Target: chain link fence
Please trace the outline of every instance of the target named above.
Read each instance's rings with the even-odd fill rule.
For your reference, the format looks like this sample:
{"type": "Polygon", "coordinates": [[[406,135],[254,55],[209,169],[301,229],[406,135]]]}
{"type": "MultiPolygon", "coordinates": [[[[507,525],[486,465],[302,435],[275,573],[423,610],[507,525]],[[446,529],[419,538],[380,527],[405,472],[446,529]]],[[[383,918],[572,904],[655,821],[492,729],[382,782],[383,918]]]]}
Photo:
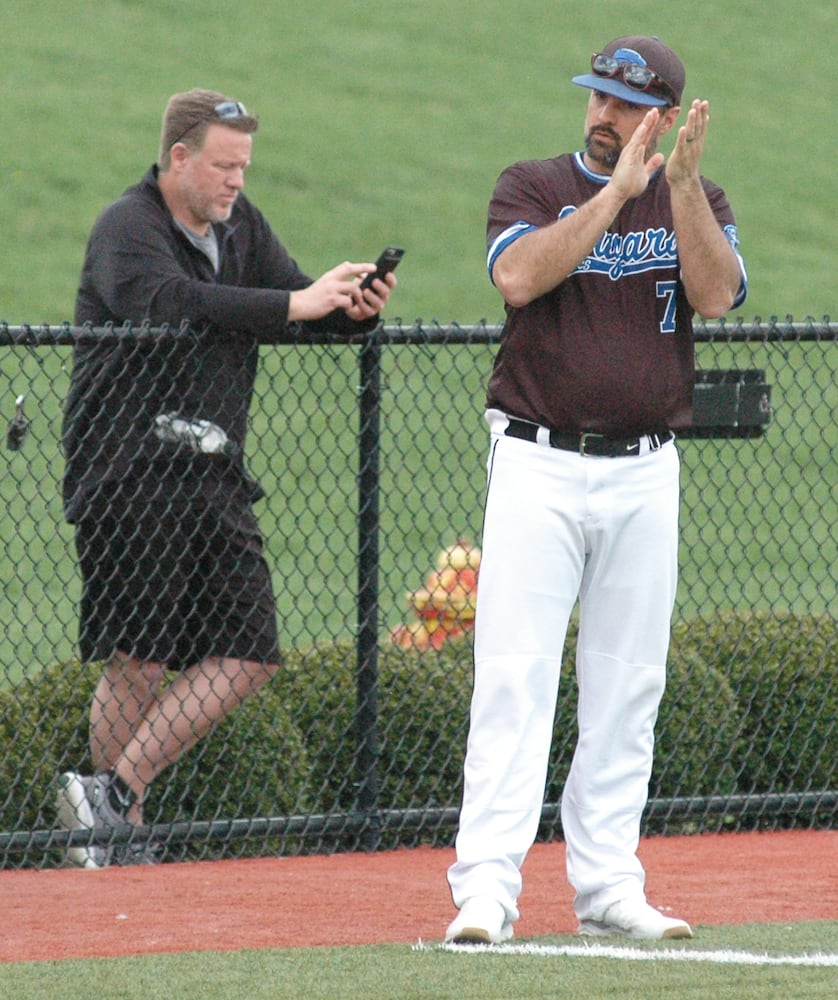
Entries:
{"type": "MultiPolygon", "coordinates": [[[[387,325],[357,343],[318,337],[263,346],[250,414],[246,464],[266,493],[256,507],[274,582],[285,663],[280,674],[153,783],[140,836],[158,843],[166,859],[452,843],[456,826],[471,685],[470,655],[488,441],[481,405],[500,326],[387,325]]],[[[838,658],[838,327],[828,319],[697,324],[696,425],[678,443],[682,461],[681,577],[673,624],[669,680],[657,727],[657,754],[644,830],[657,833],[834,823],[838,810],[837,662],[838,658]]],[[[0,683],[0,854],[4,867],[61,865],[66,847],[89,842],[90,835],[56,830],[55,781],[68,768],[89,773],[88,712],[100,669],[77,661],[79,579],[71,526],[63,522],[61,421],[75,342],[183,344],[189,329],[0,326],[0,417],[8,428],[0,482],[3,545],[0,683]]],[[[540,836],[561,836],[558,805],[575,738],[574,628],[571,624],[540,836]]]]}

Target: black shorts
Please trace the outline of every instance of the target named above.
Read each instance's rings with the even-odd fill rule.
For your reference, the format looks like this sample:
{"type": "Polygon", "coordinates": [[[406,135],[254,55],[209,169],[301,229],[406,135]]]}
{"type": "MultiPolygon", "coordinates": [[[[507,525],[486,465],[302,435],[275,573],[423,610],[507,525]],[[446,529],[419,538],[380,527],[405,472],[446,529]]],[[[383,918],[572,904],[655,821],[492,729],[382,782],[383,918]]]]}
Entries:
{"type": "Polygon", "coordinates": [[[275,602],[269,569],[262,553],[262,537],[249,503],[228,499],[222,504],[209,502],[198,493],[187,496],[162,488],[153,498],[142,497],[118,486],[103,488],[76,525],[76,544],[83,578],[79,638],[82,661],[107,660],[118,650],[148,662],[165,663],[171,670],[181,670],[208,657],[227,657],[266,663],[279,663],[275,602]]]}

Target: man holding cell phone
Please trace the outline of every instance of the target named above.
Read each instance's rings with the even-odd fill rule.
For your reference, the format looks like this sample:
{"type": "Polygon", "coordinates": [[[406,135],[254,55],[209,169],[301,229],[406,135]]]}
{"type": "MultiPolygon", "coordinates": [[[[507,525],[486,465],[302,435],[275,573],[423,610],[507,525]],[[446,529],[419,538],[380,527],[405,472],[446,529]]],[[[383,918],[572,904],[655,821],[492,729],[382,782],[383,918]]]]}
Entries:
{"type": "Polygon", "coordinates": [[[76,324],[170,326],[176,335],[77,345],[64,426],[64,514],[74,526],[83,582],[79,643],[83,660],[104,665],[90,711],[91,776],[67,771],[58,781],[58,821],[63,828],[95,831],[98,843],[68,849],[71,862],[88,868],[150,860],[141,844],[119,849],[103,844],[100,832],[143,823],[142,801],[151,782],[276,672],[280,663],[274,595],[252,504],[264,494],[243,466],[245,436],[260,344],[299,322],[307,329],[351,336],[373,330],[397,280],[391,273],[377,278],[375,263],[344,261],[313,280],[298,267],[259,210],[242,193],[258,121],[241,103],[213,90],[194,90],[172,96],[164,113],[158,162],[97,219],[88,243],[76,304],[76,324]]]}

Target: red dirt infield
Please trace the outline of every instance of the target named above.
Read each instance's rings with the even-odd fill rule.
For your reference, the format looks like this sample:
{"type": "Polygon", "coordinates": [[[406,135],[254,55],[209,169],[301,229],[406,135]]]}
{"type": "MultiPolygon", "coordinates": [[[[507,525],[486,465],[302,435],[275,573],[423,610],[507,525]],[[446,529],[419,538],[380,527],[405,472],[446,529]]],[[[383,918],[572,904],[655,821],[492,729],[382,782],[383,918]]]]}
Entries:
{"type": "MultiPolygon", "coordinates": [[[[0,936],[0,962],[252,948],[355,945],[440,940],[454,912],[444,875],[455,854],[449,848],[415,848],[383,852],[187,863],[87,871],[71,869],[5,871],[0,874],[3,926],[0,936]]],[[[838,919],[838,831],[783,831],[643,839],[639,853],[647,872],[647,893],[651,903],[686,918],[694,927],[755,922],[776,923],[838,919]]],[[[564,870],[564,844],[535,844],[526,861],[516,938],[571,933],[577,929],[564,870]]]]}

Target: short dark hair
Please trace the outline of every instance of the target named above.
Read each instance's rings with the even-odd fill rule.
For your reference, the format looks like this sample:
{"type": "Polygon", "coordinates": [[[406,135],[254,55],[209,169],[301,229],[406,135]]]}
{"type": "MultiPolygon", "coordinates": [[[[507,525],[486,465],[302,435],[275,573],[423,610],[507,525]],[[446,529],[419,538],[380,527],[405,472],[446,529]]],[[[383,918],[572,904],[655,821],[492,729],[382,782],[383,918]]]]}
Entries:
{"type": "Polygon", "coordinates": [[[190,149],[198,150],[202,147],[209,125],[215,122],[221,122],[227,127],[250,134],[258,130],[258,118],[247,113],[242,104],[219,92],[197,88],[186,92],[175,94],[169,100],[163,115],[158,162],[159,169],[166,170],[170,164],[170,149],[178,142],[184,142],[190,149]],[[228,105],[238,110],[233,116],[220,115],[217,110],[220,105],[228,105]]]}

